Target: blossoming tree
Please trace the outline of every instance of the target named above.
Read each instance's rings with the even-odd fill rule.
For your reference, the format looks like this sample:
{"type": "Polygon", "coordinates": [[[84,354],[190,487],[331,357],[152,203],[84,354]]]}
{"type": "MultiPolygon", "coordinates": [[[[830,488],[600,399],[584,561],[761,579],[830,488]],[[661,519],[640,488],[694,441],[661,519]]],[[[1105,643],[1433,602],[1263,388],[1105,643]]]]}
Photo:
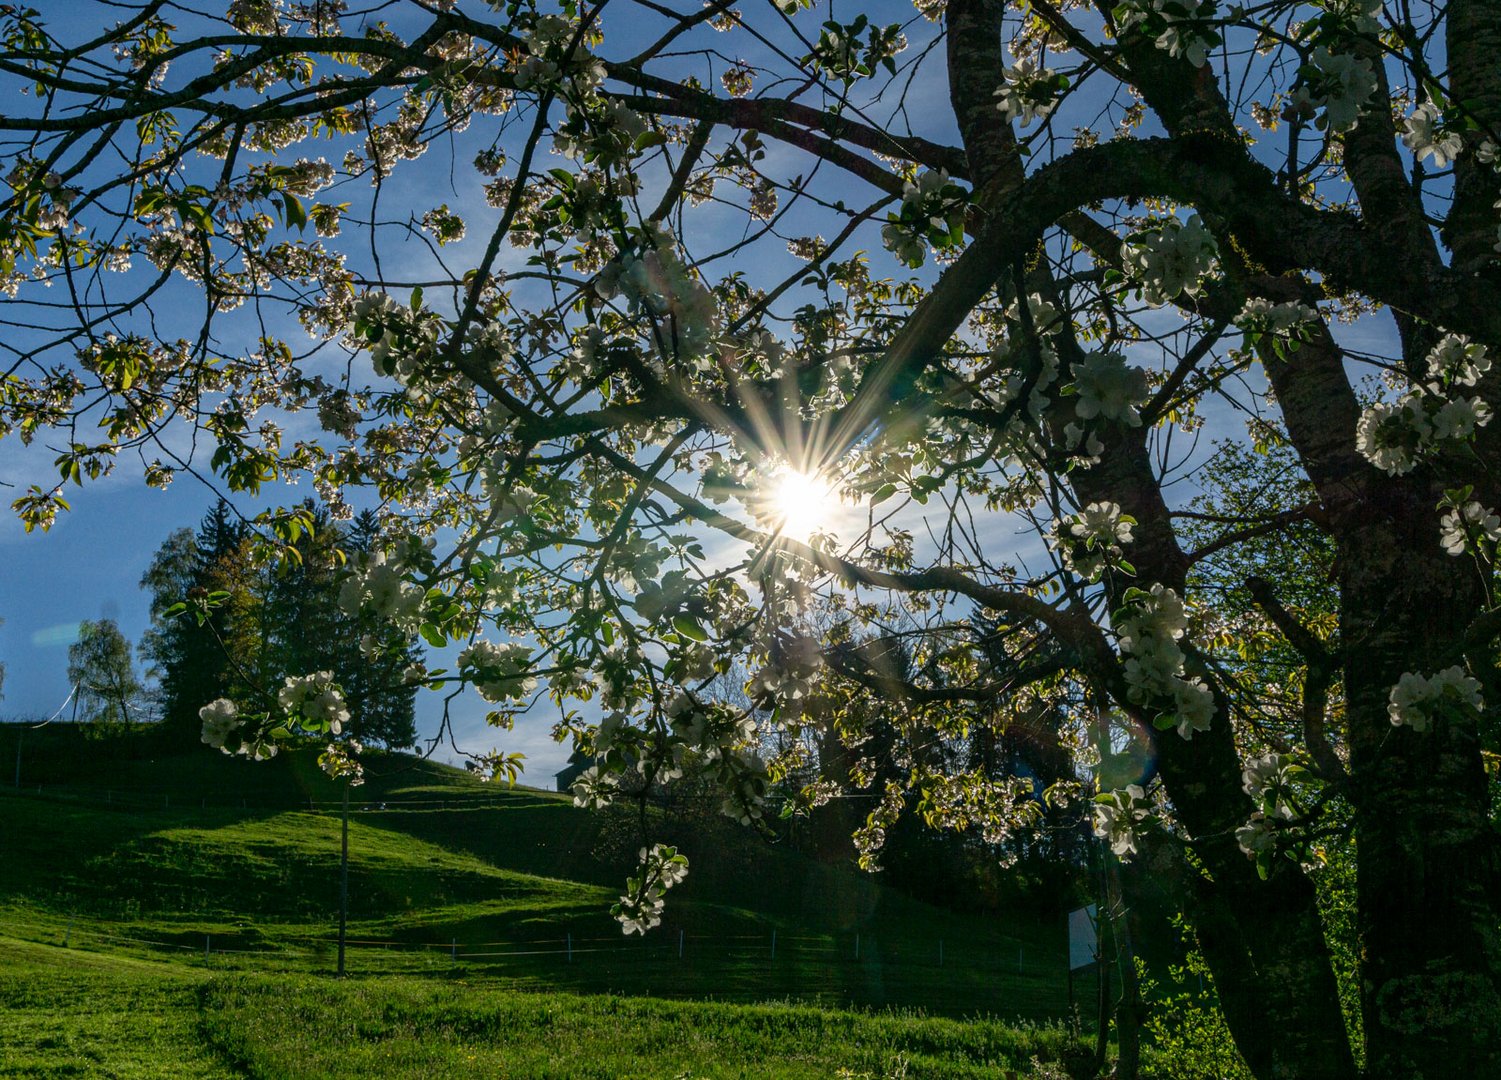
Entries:
{"type": "MultiPolygon", "coordinates": [[[[1501,172],[1501,8],[1492,1],[925,0],[822,21],[799,0],[766,5],[437,0],[352,8],[342,0],[234,0],[221,18],[148,0],[59,17],[0,7],[7,187],[0,199],[0,282],[11,297],[0,424],[55,459],[13,505],[29,528],[67,508],[56,480],[85,482],[136,456],[153,485],[191,471],[243,492],[305,474],[337,515],[367,487],[387,512],[384,549],[352,567],[345,602],[383,618],[367,650],[462,640],[458,669],[413,672],[431,690],[475,687],[502,726],[546,694],[599,763],[576,790],[581,803],[606,803],[629,768],[660,784],[690,770],[715,778],[732,817],[757,822],[769,781],[794,768],[824,679],[865,688],[909,738],[904,780],[889,782],[862,835],[869,848],[907,803],[940,825],[1024,828],[1036,802],[979,772],[945,768],[915,748],[969,729],[1046,718],[1079,777],[1047,792],[1054,802],[1093,798],[1092,823],[1115,853],[1174,873],[1239,1049],[1260,1077],[1492,1075],[1501,1069],[1501,902],[1487,768],[1496,748],[1496,602],[1501,310],[1495,303],[1501,172]],[[1310,620],[1265,573],[1228,590],[1207,570],[1297,524],[1327,538],[1333,619],[1310,620]],[[1340,1009],[1312,875],[1348,821],[1357,851],[1361,1010],[1353,1040],[1340,1009]],[[1205,517],[1188,507],[1212,446],[1285,451],[1307,498],[1205,517]],[[839,528],[802,528],[777,491],[847,507],[839,528]],[[702,692],[736,663],[753,673],[743,707],[702,692]],[[1150,768],[1117,784],[1107,766],[1129,742],[1151,747],[1150,768]],[[790,734],[780,759],[762,753],[768,725],[790,734]],[[910,665],[882,666],[880,642],[900,642],[910,665]]],[[[292,672],[275,705],[251,718],[210,703],[204,737],[264,755],[291,726],[335,730],[344,705],[318,673],[292,672]]],[[[627,929],[647,929],[686,863],[654,846],[619,907],[627,929]]],[[[300,526],[293,511],[261,516],[269,544],[291,545],[300,526]]]]}

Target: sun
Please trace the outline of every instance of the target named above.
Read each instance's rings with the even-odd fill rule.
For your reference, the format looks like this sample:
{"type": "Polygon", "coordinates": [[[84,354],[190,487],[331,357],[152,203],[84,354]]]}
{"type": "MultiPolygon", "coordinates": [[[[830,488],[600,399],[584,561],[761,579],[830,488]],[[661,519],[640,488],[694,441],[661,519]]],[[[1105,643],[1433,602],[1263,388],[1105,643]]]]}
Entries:
{"type": "Polygon", "coordinates": [[[805,542],[816,532],[828,526],[838,505],[838,496],[832,484],[825,478],[815,473],[807,473],[788,466],[780,469],[772,477],[768,501],[768,511],[783,536],[805,542]]]}

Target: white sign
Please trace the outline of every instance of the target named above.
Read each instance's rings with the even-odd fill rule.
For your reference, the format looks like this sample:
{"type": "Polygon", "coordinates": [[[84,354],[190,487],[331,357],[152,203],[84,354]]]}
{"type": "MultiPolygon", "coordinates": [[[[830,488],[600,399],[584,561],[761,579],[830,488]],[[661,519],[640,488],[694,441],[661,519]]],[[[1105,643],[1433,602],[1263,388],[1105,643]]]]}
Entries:
{"type": "Polygon", "coordinates": [[[1069,971],[1094,965],[1099,956],[1099,939],[1095,904],[1071,912],[1068,917],[1069,971]]]}

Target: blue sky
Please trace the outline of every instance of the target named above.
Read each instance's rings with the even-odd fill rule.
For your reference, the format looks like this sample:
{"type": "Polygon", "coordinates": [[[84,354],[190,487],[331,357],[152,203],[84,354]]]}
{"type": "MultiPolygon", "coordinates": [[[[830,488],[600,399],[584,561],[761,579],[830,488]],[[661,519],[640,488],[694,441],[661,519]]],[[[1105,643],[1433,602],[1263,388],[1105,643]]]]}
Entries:
{"type": "MultiPolygon", "coordinates": [[[[138,640],[148,621],[147,598],[137,584],[159,543],[175,528],[195,526],[218,495],[185,475],[164,492],[144,488],[135,462],[121,460],[118,476],[67,494],[74,506],[48,534],[24,534],[12,516],[0,513],[0,618],[0,659],[7,667],[0,718],[50,716],[67,698],[67,647],[80,620],[113,617],[132,641],[138,640]]],[[[465,162],[489,122],[481,121],[455,141],[456,168],[449,172],[445,154],[396,171],[383,196],[383,217],[418,213],[443,201],[470,217],[469,239],[443,250],[444,262],[461,270],[476,264],[495,214],[479,198],[480,180],[465,162]]],[[[520,751],[528,755],[527,781],[546,786],[568,754],[547,735],[556,710],[546,701],[512,733],[490,731],[482,722],[488,705],[469,693],[452,703],[456,733],[464,749],[520,751]]],[[[930,57],[907,102],[922,134],[943,141],[955,142],[940,58],[930,57]]],[[[37,446],[26,452],[9,439],[0,443],[0,482],[42,482],[52,475],[52,452],[37,446]]],[[[703,208],[692,241],[700,255],[736,239],[743,220],[734,211],[703,208]]],[[[392,244],[383,249],[384,269],[394,278],[429,276],[433,264],[425,248],[414,242],[392,244]]],[[[1371,349],[1390,347],[1389,320],[1382,315],[1352,328],[1336,327],[1347,342],[1371,349]]],[[[799,210],[783,225],[789,233],[837,232],[838,224],[823,213],[799,210]]],[[[770,172],[794,173],[806,167],[797,154],[768,141],[770,172]],[[784,171],[770,163],[788,161],[784,171]]],[[[420,694],[419,733],[434,731],[442,704],[439,694],[420,694]]],[[[632,36],[650,32],[606,19],[613,54],[627,52],[632,36]]],[[[767,253],[753,269],[770,280],[797,264],[786,253],[767,253]]],[[[1238,434],[1240,428],[1222,403],[1208,405],[1216,433],[1238,434]]],[[[104,25],[103,8],[79,6],[66,16],[76,27],[104,25]]],[[[220,323],[226,336],[242,329],[252,341],[256,326],[248,313],[236,313],[220,323]]],[[[1015,550],[1014,521],[997,520],[992,527],[998,549],[1015,550]]],[[[270,493],[267,502],[289,504],[307,495],[308,489],[282,488],[270,493]]],[[[906,4],[880,4],[876,20],[910,18],[906,4]]],[[[174,286],[174,297],[196,312],[202,302],[190,286],[174,286]]],[[[529,253],[505,245],[501,265],[519,270],[529,253]]],[[[907,28],[918,48],[928,27],[920,22],[907,28]]],[[[810,17],[797,23],[804,33],[816,36],[818,23],[810,17]]],[[[873,106],[867,114],[878,123],[889,114],[886,106],[873,106]]],[[[862,186],[850,202],[863,205],[874,193],[862,186]]],[[[363,180],[346,189],[357,199],[367,198],[363,180]]],[[[339,151],[320,146],[309,150],[337,161],[339,151]]],[[[878,273],[886,269],[880,252],[872,252],[878,273]]],[[[828,176],[844,195],[845,178],[828,176]]],[[[1027,553],[1037,555],[1035,537],[1028,537],[1027,553]]],[[[298,330],[288,339],[307,342],[298,330]]],[[[455,759],[446,746],[438,756],[455,759]]],[[[334,199],[352,197],[335,189],[334,199]]],[[[1186,500],[1191,489],[1173,493],[1186,500]]],[[[369,371],[361,360],[358,378],[369,371]]]]}

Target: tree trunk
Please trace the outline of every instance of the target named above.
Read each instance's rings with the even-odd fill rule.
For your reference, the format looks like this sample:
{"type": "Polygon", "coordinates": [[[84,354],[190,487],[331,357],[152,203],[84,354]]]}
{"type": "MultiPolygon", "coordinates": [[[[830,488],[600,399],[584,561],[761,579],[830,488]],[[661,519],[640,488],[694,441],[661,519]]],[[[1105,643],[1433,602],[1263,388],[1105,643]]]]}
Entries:
{"type": "Polygon", "coordinates": [[[1501,912],[1498,907],[1497,851],[1475,719],[1442,718],[1423,733],[1391,724],[1387,710],[1390,690],[1404,672],[1433,673],[1461,662],[1466,623],[1482,608],[1478,577],[1470,560],[1447,556],[1440,547],[1431,499],[1419,505],[1395,506],[1343,544],[1341,624],[1345,635],[1352,774],[1357,778],[1358,913],[1362,956],[1362,1003],[1370,1078],[1501,1077],[1501,912]]]}
{"type": "MultiPolygon", "coordinates": [[[[1354,1077],[1356,1073],[1313,885],[1294,862],[1280,858],[1264,881],[1239,846],[1233,832],[1249,818],[1253,806],[1240,787],[1241,766],[1225,700],[1217,693],[1217,710],[1210,729],[1187,739],[1170,730],[1153,735],[1159,771],[1179,821],[1193,840],[1190,912],[1206,962],[1215,976],[1223,1012],[1242,1056],[1259,1080],[1354,1077]]],[[[1162,582],[1183,595],[1187,562],[1177,543],[1141,430],[1118,429],[1107,441],[1099,464],[1073,474],[1074,491],[1080,502],[1114,501],[1135,518],[1131,556],[1140,576],[1131,582],[1162,582]]],[[[1116,582],[1111,607],[1119,606],[1125,584],[1116,582]]]]}

